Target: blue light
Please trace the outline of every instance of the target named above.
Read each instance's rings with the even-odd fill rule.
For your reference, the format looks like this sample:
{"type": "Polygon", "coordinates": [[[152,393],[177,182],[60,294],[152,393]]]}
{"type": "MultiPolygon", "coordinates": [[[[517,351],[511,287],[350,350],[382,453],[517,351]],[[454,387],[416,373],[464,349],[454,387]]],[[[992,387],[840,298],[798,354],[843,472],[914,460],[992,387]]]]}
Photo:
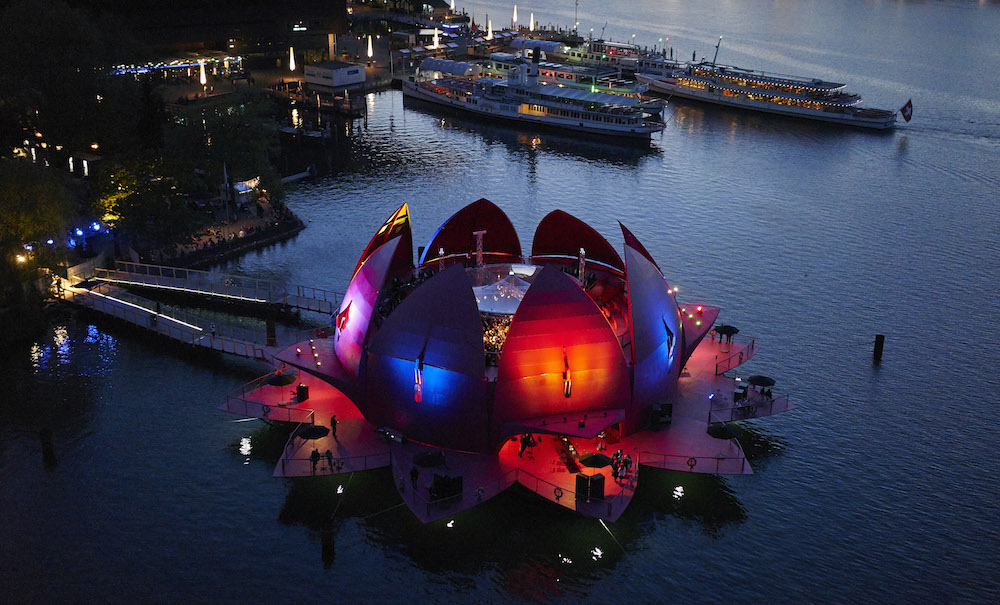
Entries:
{"type": "Polygon", "coordinates": [[[95,231],[100,231],[101,227],[101,226],[98,222],[94,222],[93,224],[92,222],[91,228],[95,231]]]}
{"type": "Polygon", "coordinates": [[[47,239],[46,242],[49,245],[54,245],[54,240],[50,238],[51,239],[47,239]]]}
{"type": "Polygon", "coordinates": [[[75,234],[78,236],[83,236],[84,234],[84,233],[81,229],[77,228],[76,230],[75,228],[75,234]]]}
{"type": "Polygon", "coordinates": [[[25,246],[24,246],[27,251],[32,251],[33,249],[33,245],[29,244],[25,244],[25,246]]]}

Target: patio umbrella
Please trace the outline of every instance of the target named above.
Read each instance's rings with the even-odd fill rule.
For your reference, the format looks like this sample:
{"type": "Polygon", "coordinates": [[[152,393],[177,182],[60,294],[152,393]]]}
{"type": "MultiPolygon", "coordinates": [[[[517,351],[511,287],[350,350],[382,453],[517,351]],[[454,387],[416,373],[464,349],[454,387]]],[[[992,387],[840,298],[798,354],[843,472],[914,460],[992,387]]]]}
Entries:
{"type": "Polygon", "coordinates": [[[748,378],[747,381],[750,384],[755,386],[764,387],[772,386],[775,384],[775,380],[767,376],[759,375],[753,375],[748,378]]]}
{"type": "Polygon", "coordinates": [[[729,325],[725,324],[721,324],[715,327],[715,333],[725,336],[731,336],[739,333],[739,329],[734,326],[729,325]]]}
{"type": "Polygon", "coordinates": [[[329,434],[329,428],[321,425],[305,425],[296,430],[295,435],[300,438],[308,440],[317,439],[321,438],[329,434]]]}
{"type": "Polygon", "coordinates": [[[265,384],[272,386],[285,386],[297,381],[297,375],[293,373],[284,373],[282,374],[277,374],[270,377],[265,380],[265,384]]]}
{"type": "Polygon", "coordinates": [[[599,468],[609,466],[612,462],[611,458],[601,453],[589,453],[581,456],[576,460],[581,465],[593,468],[599,468]]]}

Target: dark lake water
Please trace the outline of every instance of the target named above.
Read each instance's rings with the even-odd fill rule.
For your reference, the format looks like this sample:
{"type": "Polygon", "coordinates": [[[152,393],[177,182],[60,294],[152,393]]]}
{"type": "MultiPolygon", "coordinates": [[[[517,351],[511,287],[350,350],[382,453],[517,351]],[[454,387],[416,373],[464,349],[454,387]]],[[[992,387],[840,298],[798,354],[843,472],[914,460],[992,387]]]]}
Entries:
{"type": "MultiPolygon", "coordinates": [[[[745,1],[600,3],[580,2],[580,29],[653,46],[665,35],[680,54],[709,54],[721,34],[720,62],[845,82],[874,106],[896,109],[912,97],[915,120],[885,135],[671,102],[672,119],[646,150],[496,127],[404,102],[399,91],[370,95],[368,124],[357,123],[331,151],[310,158],[328,176],[290,188],[287,202],[310,226],[292,241],[234,261],[225,270],[342,291],[359,254],[378,225],[403,202],[409,202],[418,245],[459,207],[485,196],[507,211],[527,248],[539,219],[557,207],[583,219],[620,247],[619,219],[639,237],[680,291],[678,299],[719,305],[723,320],[758,338],[763,349],[741,372],[773,375],[800,406],[795,412],[745,424],[741,439],[757,473],[732,478],[643,470],[637,496],[621,520],[606,527],[515,490],[446,522],[421,526],[400,502],[387,471],[295,482],[270,477],[285,434],[216,410],[228,392],[263,372],[252,363],[191,354],[98,318],[68,315],[36,342],[3,352],[0,423],[0,602],[158,601],[441,602],[560,601],[998,602],[1000,596],[997,424],[1000,296],[1000,101],[1000,5],[990,2],[745,1]],[[45,468],[38,435],[40,428],[51,428],[59,464],[45,468]],[[886,334],[885,359],[873,367],[870,354],[875,333],[886,334]]],[[[571,23],[574,3],[517,6],[522,21],[571,23]]],[[[510,5],[465,3],[478,21],[509,21],[510,5]]]]}

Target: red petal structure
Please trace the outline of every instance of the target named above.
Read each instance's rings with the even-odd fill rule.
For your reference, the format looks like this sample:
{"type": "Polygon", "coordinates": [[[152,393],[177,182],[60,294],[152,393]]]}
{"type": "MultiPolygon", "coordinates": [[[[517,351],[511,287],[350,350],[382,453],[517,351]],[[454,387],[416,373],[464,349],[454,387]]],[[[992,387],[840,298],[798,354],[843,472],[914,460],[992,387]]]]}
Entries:
{"type": "Polygon", "coordinates": [[[498,372],[494,415],[500,424],[511,421],[573,413],[625,408],[629,397],[629,382],[624,356],[618,339],[600,310],[575,281],[561,272],[556,265],[547,265],[537,276],[525,295],[512,321],[502,350],[498,372]]]}
{"type": "Polygon", "coordinates": [[[586,261],[596,261],[624,273],[625,267],[620,256],[604,237],[591,227],[579,219],[561,210],[554,210],[544,217],[536,229],[532,245],[532,257],[540,261],[550,258],[562,258],[574,263],[582,247],[585,251],[586,261]]]}
{"type": "Polygon", "coordinates": [[[334,347],[337,356],[345,370],[352,376],[358,376],[371,317],[378,300],[378,296],[389,270],[390,265],[401,239],[398,237],[380,247],[367,258],[353,278],[342,301],[338,316],[343,316],[342,327],[336,327],[334,347]]]}
{"type": "Polygon", "coordinates": [[[409,216],[408,205],[404,203],[401,207],[394,212],[382,225],[372,238],[362,254],[352,274],[352,278],[358,271],[366,259],[376,250],[385,243],[396,237],[402,237],[392,262],[390,272],[395,273],[402,269],[413,268],[412,236],[409,216]]]}
{"type": "Polygon", "coordinates": [[[368,348],[367,377],[368,420],[377,426],[391,426],[398,429],[410,439],[439,446],[468,451],[489,451],[486,394],[483,330],[472,284],[461,265],[453,265],[419,287],[396,308],[372,338],[368,348]],[[421,387],[419,397],[415,396],[417,384],[421,387]]]}
{"type": "Polygon", "coordinates": [[[477,249],[475,232],[484,231],[483,240],[484,263],[521,262],[521,247],[516,231],[506,214],[489,200],[482,198],[458,211],[441,225],[426,247],[419,261],[419,265],[431,264],[443,259],[447,263],[465,261],[467,255],[474,259],[477,249]]]}

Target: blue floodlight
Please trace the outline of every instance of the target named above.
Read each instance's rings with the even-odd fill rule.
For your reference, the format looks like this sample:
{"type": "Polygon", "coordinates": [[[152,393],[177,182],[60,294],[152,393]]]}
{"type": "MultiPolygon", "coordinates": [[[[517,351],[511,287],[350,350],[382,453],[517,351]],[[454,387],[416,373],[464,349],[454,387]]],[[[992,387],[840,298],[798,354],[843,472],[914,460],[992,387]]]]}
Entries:
{"type": "Polygon", "coordinates": [[[31,244],[25,244],[24,248],[28,251],[32,251],[33,249],[33,245],[31,244]]]}
{"type": "Polygon", "coordinates": [[[92,222],[91,228],[95,231],[100,231],[101,227],[101,226],[98,222],[94,222],[93,224],[92,222]]]}
{"type": "Polygon", "coordinates": [[[46,242],[49,245],[54,245],[54,240],[50,238],[51,239],[47,239],[46,242]]]}
{"type": "Polygon", "coordinates": [[[76,230],[75,228],[75,234],[78,236],[83,236],[84,234],[84,233],[81,229],[77,228],[76,230]]]}

